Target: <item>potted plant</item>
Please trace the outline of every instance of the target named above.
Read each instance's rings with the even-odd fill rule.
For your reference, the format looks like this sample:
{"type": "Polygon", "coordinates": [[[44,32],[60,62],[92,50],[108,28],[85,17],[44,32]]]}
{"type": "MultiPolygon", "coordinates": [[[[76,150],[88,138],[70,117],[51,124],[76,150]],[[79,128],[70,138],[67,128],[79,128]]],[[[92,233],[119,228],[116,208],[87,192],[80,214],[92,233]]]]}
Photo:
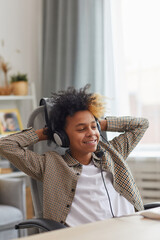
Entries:
{"type": "Polygon", "coordinates": [[[27,95],[28,93],[28,79],[27,74],[24,74],[18,73],[16,74],[11,76],[12,94],[13,93],[15,95],[27,95]]]}

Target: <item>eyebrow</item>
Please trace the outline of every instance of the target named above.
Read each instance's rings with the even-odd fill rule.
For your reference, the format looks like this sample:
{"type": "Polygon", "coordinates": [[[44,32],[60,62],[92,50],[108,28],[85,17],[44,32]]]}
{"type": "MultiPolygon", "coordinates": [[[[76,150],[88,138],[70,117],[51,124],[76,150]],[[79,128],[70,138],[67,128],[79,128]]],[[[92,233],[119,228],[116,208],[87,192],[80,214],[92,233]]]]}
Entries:
{"type": "MultiPolygon", "coordinates": [[[[79,123],[74,127],[78,127],[86,125],[86,123],[79,123]]],[[[94,123],[96,123],[96,121],[92,121],[91,124],[94,123]]]]}

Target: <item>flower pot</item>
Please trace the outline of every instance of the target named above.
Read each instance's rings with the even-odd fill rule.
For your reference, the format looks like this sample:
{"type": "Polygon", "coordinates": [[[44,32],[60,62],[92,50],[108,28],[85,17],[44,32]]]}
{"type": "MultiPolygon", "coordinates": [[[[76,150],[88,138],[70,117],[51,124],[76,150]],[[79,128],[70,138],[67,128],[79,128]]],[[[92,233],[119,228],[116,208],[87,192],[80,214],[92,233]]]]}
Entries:
{"type": "Polygon", "coordinates": [[[28,82],[24,81],[16,81],[18,82],[13,82],[12,85],[12,93],[15,95],[27,95],[28,93],[28,82]]]}

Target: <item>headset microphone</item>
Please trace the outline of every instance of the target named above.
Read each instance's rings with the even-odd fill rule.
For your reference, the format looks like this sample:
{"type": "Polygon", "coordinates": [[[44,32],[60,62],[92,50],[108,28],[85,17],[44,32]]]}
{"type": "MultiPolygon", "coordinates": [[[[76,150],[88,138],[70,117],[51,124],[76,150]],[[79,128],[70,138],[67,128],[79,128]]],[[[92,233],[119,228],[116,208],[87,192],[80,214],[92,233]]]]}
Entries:
{"type": "Polygon", "coordinates": [[[101,150],[95,153],[95,155],[99,158],[101,158],[104,154],[105,153],[101,150]]]}

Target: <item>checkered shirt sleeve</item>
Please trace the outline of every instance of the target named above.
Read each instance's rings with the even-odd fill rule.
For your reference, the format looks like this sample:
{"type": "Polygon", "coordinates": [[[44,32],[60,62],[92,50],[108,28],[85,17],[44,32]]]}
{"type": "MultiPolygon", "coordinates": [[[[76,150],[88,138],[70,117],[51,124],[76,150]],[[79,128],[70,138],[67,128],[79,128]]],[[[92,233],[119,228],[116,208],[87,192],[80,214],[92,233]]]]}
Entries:
{"type": "Polygon", "coordinates": [[[121,132],[121,134],[110,141],[110,143],[114,148],[118,152],[122,155],[124,159],[126,159],[130,153],[136,146],[142,138],[149,125],[149,124],[148,120],[144,118],[124,117],[107,117],[105,118],[107,121],[107,131],[114,132],[121,132]]]}

